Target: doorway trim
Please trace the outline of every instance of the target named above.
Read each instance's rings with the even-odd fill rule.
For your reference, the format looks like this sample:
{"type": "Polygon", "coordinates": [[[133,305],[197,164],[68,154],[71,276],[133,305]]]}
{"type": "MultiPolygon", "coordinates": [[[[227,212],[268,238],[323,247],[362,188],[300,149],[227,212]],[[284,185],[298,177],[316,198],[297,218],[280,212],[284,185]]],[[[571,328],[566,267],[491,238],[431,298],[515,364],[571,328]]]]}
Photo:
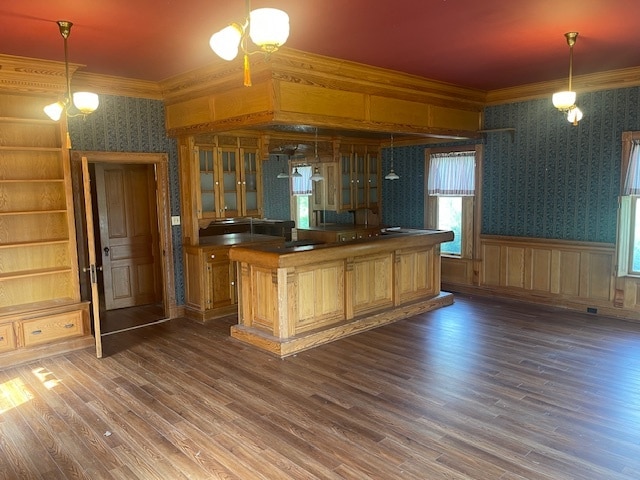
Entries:
{"type": "Polygon", "coordinates": [[[163,302],[165,316],[169,319],[180,317],[176,301],[175,284],[175,272],[173,252],[173,245],[171,227],[171,217],[169,183],[168,154],[162,153],[82,151],[71,151],[72,160],[81,162],[84,157],[88,163],[133,164],[151,164],[155,165],[156,189],[156,205],[159,235],[159,249],[161,253],[161,267],[163,302]]]}

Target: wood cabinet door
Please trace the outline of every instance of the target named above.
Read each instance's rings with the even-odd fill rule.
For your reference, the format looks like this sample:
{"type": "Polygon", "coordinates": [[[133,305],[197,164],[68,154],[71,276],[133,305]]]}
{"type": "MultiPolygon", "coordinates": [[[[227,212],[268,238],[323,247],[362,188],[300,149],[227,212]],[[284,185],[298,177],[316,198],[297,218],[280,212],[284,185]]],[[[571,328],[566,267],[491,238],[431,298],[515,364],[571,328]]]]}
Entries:
{"type": "Polygon", "coordinates": [[[206,252],[206,266],[205,270],[206,278],[206,308],[209,309],[227,306],[235,303],[235,296],[234,273],[232,269],[232,262],[229,260],[228,251],[224,251],[217,250],[206,252]]]}
{"type": "Polygon", "coordinates": [[[217,170],[215,167],[217,152],[215,148],[203,146],[201,147],[196,146],[194,150],[198,164],[199,186],[199,195],[197,212],[199,218],[215,218],[219,216],[219,195],[218,191],[219,187],[219,182],[217,170]]]}
{"type": "Polygon", "coordinates": [[[367,154],[367,169],[366,173],[367,183],[367,207],[376,210],[380,203],[380,185],[381,181],[380,168],[381,164],[380,159],[377,153],[370,153],[367,154]]]}
{"type": "Polygon", "coordinates": [[[241,193],[242,187],[240,175],[240,166],[238,156],[238,149],[234,148],[218,148],[222,185],[222,196],[221,200],[223,213],[220,217],[231,218],[241,216],[241,193]]]}
{"type": "Polygon", "coordinates": [[[340,167],[340,189],[339,204],[341,210],[348,210],[353,208],[354,202],[352,190],[353,190],[352,163],[352,155],[348,153],[341,154],[340,167]]]}
{"type": "Polygon", "coordinates": [[[158,226],[156,216],[153,165],[97,164],[95,166],[96,178],[96,189],[100,229],[105,300],[106,310],[149,304],[160,301],[160,268],[157,244],[158,226]]]}
{"type": "Polygon", "coordinates": [[[256,217],[262,215],[262,190],[261,186],[262,178],[258,151],[253,149],[241,149],[240,153],[242,158],[241,186],[242,200],[242,209],[241,214],[244,216],[252,216],[256,217]]]}

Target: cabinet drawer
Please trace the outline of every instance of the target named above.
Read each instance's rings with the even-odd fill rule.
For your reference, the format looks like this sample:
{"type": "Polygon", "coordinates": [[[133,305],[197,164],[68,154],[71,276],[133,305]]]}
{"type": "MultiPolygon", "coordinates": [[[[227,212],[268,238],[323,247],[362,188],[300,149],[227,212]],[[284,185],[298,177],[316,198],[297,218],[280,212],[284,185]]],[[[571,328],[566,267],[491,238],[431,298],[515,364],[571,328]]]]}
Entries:
{"type": "Polygon", "coordinates": [[[207,249],[203,250],[204,260],[208,262],[217,261],[225,262],[229,261],[229,248],[224,249],[207,249]]]}
{"type": "Polygon", "coordinates": [[[3,352],[15,349],[16,345],[15,341],[15,337],[12,323],[0,325],[0,352],[3,352]]]}
{"type": "Polygon", "coordinates": [[[83,329],[82,312],[70,312],[58,315],[28,320],[21,322],[23,336],[24,346],[28,347],[69,337],[83,335],[83,329]]]}

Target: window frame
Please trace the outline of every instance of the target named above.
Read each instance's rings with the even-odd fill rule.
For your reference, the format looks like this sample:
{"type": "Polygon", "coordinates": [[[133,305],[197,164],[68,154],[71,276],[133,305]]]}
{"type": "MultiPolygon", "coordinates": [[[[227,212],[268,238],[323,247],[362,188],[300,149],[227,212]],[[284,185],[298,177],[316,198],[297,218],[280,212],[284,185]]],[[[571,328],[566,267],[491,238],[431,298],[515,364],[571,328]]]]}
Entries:
{"type": "Polygon", "coordinates": [[[635,235],[635,213],[640,196],[636,195],[625,195],[624,188],[630,162],[630,157],[633,143],[640,140],[640,131],[626,131],[622,133],[622,153],[620,177],[620,188],[618,200],[616,243],[616,260],[615,273],[617,277],[640,277],[640,271],[633,271],[632,267],[633,261],[633,243],[635,235]]]}
{"type": "Polygon", "coordinates": [[[483,144],[467,144],[450,147],[426,148],[424,153],[425,157],[424,192],[425,201],[424,212],[424,225],[430,229],[438,229],[438,196],[429,196],[427,192],[429,168],[432,154],[441,153],[453,153],[475,150],[475,190],[473,196],[462,196],[462,223],[461,254],[440,253],[442,257],[465,259],[479,258],[479,236],[481,224],[481,177],[483,158],[483,144]]]}

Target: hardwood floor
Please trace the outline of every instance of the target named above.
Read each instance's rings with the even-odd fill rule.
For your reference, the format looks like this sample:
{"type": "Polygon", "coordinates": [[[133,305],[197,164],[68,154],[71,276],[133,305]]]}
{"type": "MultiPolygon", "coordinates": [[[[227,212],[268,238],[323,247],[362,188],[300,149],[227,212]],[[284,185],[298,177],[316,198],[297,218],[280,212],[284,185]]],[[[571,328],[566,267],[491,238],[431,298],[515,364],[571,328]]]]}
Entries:
{"type": "Polygon", "coordinates": [[[640,479],[640,324],[518,303],[457,295],[453,305],[280,360],[244,345],[227,336],[232,318],[207,326],[183,319],[105,337],[105,359],[97,360],[90,349],[0,371],[0,478],[173,479],[443,479],[640,479]]]}

